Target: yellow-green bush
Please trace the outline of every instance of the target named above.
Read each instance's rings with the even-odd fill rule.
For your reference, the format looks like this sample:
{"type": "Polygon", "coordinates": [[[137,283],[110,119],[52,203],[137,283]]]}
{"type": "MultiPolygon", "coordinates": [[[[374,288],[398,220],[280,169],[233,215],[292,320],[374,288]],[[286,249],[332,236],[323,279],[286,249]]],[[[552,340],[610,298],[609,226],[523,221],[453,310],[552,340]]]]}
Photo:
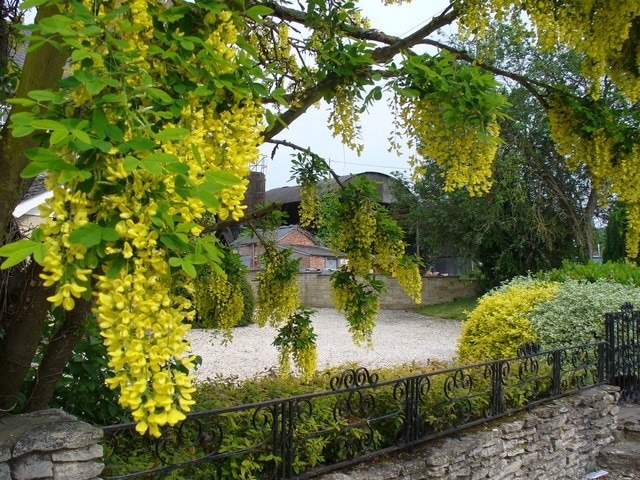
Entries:
{"type": "Polygon", "coordinates": [[[526,315],[538,304],[547,301],[553,298],[559,287],[559,283],[529,279],[519,279],[486,294],[479,301],[477,306],[469,315],[463,326],[457,352],[461,361],[468,362],[512,357],[516,355],[518,346],[536,340],[536,333],[526,315]]]}

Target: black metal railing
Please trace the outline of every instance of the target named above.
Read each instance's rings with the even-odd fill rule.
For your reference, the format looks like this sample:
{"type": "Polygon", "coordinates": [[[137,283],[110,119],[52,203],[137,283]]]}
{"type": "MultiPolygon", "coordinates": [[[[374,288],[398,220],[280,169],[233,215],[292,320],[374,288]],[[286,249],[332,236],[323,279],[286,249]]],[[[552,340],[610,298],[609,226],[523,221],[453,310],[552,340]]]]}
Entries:
{"type": "Polygon", "coordinates": [[[423,442],[518,411],[530,406],[569,394],[584,388],[606,383],[607,351],[605,342],[541,352],[535,345],[527,345],[520,349],[518,357],[459,367],[397,379],[381,381],[378,376],[363,368],[346,371],[330,379],[329,390],[289,398],[189,414],[185,421],[173,428],[165,428],[160,439],[146,438],[142,448],[133,423],[105,427],[105,479],[145,478],[162,479],[174,478],[223,479],[243,476],[264,479],[307,478],[393,451],[408,449],[423,442]]]}
{"type": "Polygon", "coordinates": [[[640,399],[640,311],[634,311],[632,303],[625,303],[618,312],[605,313],[605,340],[609,346],[607,359],[609,383],[620,387],[621,402],[624,403],[640,399]]]}

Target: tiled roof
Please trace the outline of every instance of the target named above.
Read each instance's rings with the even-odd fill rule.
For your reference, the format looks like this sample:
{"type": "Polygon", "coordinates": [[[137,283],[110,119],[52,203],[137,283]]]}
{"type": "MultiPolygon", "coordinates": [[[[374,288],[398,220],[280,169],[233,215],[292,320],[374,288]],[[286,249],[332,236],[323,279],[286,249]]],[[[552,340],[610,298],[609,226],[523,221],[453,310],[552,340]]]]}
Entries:
{"type": "MultiPolygon", "coordinates": [[[[395,181],[392,176],[377,172],[364,172],[357,174],[343,176],[339,177],[341,183],[347,183],[355,177],[364,176],[377,183],[377,189],[382,203],[389,204],[394,202],[395,198],[390,192],[388,186],[390,182],[395,181]]],[[[269,190],[265,194],[265,200],[268,202],[280,202],[284,204],[291,203],[296,203],[300,202],[300,186],[287,186],[269,190]]],[[[334,180],[326,182],[321,182],[320,185],[321,192],[327,190],[336,186],[338,184],[334,180]]]]}

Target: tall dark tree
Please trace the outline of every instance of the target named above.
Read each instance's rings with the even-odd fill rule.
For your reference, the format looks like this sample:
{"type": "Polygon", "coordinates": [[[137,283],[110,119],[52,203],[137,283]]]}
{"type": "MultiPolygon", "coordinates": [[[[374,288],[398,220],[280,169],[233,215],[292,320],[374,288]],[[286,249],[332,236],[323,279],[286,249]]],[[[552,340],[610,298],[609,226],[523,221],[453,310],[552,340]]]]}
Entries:
{"type": "Polygon", "coordinates": [[[602,254],[602,258],[603,262],[612,261],[610,262],[623,261],[626,257],[625,239],[628,220],[624,203],[620,202],[616,202],[608,218],[607,224],[605,228],[605,233],[604,246],[602,254]]]}

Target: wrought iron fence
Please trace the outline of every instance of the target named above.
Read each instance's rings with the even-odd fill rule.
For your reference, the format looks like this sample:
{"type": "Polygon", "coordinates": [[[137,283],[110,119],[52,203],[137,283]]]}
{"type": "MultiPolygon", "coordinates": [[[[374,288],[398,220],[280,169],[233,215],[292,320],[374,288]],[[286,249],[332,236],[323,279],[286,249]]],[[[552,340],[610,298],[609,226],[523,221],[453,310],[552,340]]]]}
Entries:
{"type": "Polygon", "coordinates": [[[605,340],[609,346],[608,353],[608,377],[610,383],[621,388],[620,394],[622,403],[640,399],[640,311],[636,311],[631,303],[624,303],[619,312],[613,312],[605,314],[605,340]]]}
{"type": "Polygon", "coordinates": [[[534,345],[529,344],[520,349],[518,357],[449,369],[385,381],[363,368],[346,371],[330,379],[328,390],[294,397],[215,410],[190,413],[182,424],[164,430],[160,439],[145,438],[145,445],[133,452],[132,445],[141,445],[133,423],[106,427],[104,479],[146,478],[161,479],[206,479],[247,478],[274,479],[307,478],[401,449],[410,449],[417,444],[518,411],[530,406],[605,382],[607,350],[603,342],[542,352],[534,345]],[[129,459],[130,465],[124,468],[122,459],[129,459]],[[114,470],[115,463],[121,470],[114,470]]]}

